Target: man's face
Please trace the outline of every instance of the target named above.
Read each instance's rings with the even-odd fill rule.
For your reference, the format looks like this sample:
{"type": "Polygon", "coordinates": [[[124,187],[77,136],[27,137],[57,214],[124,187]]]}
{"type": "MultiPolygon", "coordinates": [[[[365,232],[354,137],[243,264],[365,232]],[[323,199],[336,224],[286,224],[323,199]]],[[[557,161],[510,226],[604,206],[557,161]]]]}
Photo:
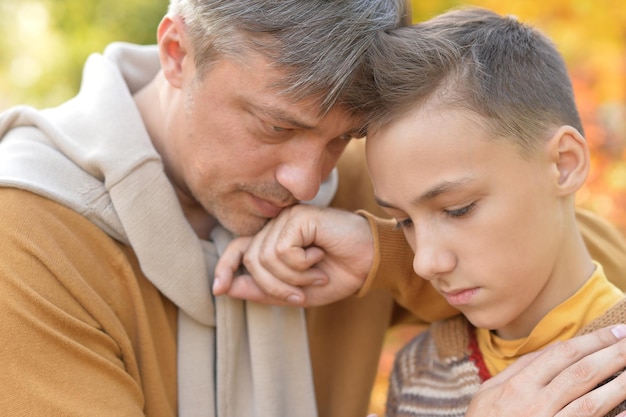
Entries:
{"type": "Polygon", "coordinates": [[[425,108],[412,111],[367,138],[367,159],[377,198],[385,210],[397,220],[415,254],[413,265],[416,273],[427,280],[477,326],[497,330],[502,337],[523,337],[555,303],[572,293],[571,285],[579,285],[554,269],[560,250],[559,236],[563,235],[563,205],[554,192],[554,170],[541,151],[527,158],[522,157],[518,148],[507,139],[489,139],[477,116],[461,110],[425,108]]]}
{"type": "Polygon", "coordinates": [[[239,235],[253,234],[285,207],[302,200],[312,199],[316,194],[322,181],[328,176],[354,133],[359,129],[361,122],[337,107],[323,117],[318,116],[318,107],[313,99],[294,103],[284,96],[280,96],[272,86],[281,77],[281,72],[273,68],[259,55],[251,55],[244,65],[229,59],[219,60],[203,77],[189,76],[183,81],[180,94],[184,103],[179,113],[167,122],[168,137],[160,150],[168,172],[179,194],[200,206],[223,226],[239,235]]]}

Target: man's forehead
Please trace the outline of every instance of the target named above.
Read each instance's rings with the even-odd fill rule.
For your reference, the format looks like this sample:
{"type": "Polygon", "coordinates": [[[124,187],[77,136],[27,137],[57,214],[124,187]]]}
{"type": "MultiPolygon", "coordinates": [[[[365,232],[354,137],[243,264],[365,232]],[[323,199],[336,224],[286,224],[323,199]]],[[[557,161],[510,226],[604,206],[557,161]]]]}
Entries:
{"type": "Polygon", "coordinates": [[[338,127],[342,127],[347,131],[364,131],[365,119],[364,115],[354,113],[337,104],[325,113],[323,108],[324,92],[303,97],[296,94],[290,94],[284,83],[286,76],[286,70],[279,68],[272,64],[270,60],[260,53],[253,52],[245,54],[245,59],[226,57],[219,58],[239,68],[248,80],[247,86],[239,91],[240,96],[249,108],[275,120],[283,121],[293,126],[304,129],[316,129],[330,120],[338,127]]]}
{"type": "Polygon", "coordinates": [[[258,112],[278,121],[282,121],[292,126],[303,129],[314,130],[329,124],[338,127],[342,127],[346,130],[362,130],[365,123],[365,117],[361,115],[356,115],[349,112],[340,106],[335,106],[325,113],[320,112],[320,102],[314,98],[301,100],[297,101],[280,95],[270,93],[269,97],[255,102],[250,102],[250,106],[258,112]]]}

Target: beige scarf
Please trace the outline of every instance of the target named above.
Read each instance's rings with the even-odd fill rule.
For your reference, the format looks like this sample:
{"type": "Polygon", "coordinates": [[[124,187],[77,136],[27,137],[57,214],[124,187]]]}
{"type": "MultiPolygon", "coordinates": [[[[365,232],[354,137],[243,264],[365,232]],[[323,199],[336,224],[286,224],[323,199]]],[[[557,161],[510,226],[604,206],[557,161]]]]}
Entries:
{"type": "MultiPolygon", "coordinates": [[[[303,309],[271,307],[223,297],[214,300],[210,291],[214,268],[219,253],[232,237],[224,228],[216,227],[209,242],[199,240],[184,217],[173,188],[164,174],[161,159],[154,149],[132,99],[132,94],[151,79],[159,69],[156,48],[113,43],[102,55],[92,55],[87,61],[80,93],[73,99],[56,108],[40,111],[27,107],[15,107],[0,116],[0,186],[26,189],[54,200],[84,215],[112,237],[133,247],[145,275],[159,290],[179,307],[178,355],[179,415],[183,417],[228,417],[271,416],[310,417],[317,416],[303,309]]],[[[336,189],[336,172],[322,188],[316,202],[321,205],[329,204],[336,189]]]]}

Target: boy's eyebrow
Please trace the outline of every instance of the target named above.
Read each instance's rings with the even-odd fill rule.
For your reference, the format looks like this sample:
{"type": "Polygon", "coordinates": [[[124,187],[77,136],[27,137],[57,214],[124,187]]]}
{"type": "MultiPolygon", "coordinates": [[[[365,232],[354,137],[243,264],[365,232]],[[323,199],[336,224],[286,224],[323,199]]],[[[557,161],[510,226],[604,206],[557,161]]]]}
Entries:
{"type": "Polygon", "coordinates": [[[389,203],[383,200],[376,196],[374,196],[374,198],[377,204],[381,207],[395,209],[396,207],[389,203]]]}
{"type": "Polygon", "coordinates": [[[443,181],[437,184],[426,191],[412,201],[415,205],[423,202],[426,200],[431,200],[444,193],[452,192],[463,187],[467,183],[471,181],[471,178],[467,177],[451,181],[443,181]]]}
{"type": "MultiPolygon", "coordinates": [[[[442,181],[429,189],[410,202],[414,205],[418,205],[427,200],[431,200],[444,193],[452,192],[463,187],[467,183],[471,181],[471,178],[467,177],[451,181],[442,181]]],[[[396,209],[392,204],[381,199],[377,196],[374,196],[376,202],[379,206],[387,208],[396,209]]]]}

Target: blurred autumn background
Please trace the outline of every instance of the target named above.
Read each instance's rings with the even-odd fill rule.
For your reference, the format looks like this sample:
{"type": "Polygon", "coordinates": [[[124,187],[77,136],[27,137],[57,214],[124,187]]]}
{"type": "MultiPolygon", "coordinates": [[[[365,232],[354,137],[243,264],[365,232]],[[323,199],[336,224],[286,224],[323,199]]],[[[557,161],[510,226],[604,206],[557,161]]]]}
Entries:
{"type": "MultiPolygon", "coordinates": [[[[411,0],[413,22],[419,22],[451,8],[466,5],[482,6],[504,14],[511,14],[540,28],[554,40],[564,56],[569,68],[592,155],[592,170],[586,186],[578,195],[578,203],[602,215],[626,233],[626,8],[621,0],[553,0],[547,1],[525,0],[476,0],[464,1],[442,0],[411,0]]],[[[167,0],[0,0],[0,111],[19,102],[39,107],[55,105],[75,94],[80,81],[83,62],[89,53],[102,50],[109,42],[119,40],[145,44],[154,42],[156,27],[167,6],[167,0]]],[[[371,411],[383,415],[388,375],[395,351],[416,332],[411,327],[390,331],[380,364],[380,372],[372,398],[371,411]]]]}

